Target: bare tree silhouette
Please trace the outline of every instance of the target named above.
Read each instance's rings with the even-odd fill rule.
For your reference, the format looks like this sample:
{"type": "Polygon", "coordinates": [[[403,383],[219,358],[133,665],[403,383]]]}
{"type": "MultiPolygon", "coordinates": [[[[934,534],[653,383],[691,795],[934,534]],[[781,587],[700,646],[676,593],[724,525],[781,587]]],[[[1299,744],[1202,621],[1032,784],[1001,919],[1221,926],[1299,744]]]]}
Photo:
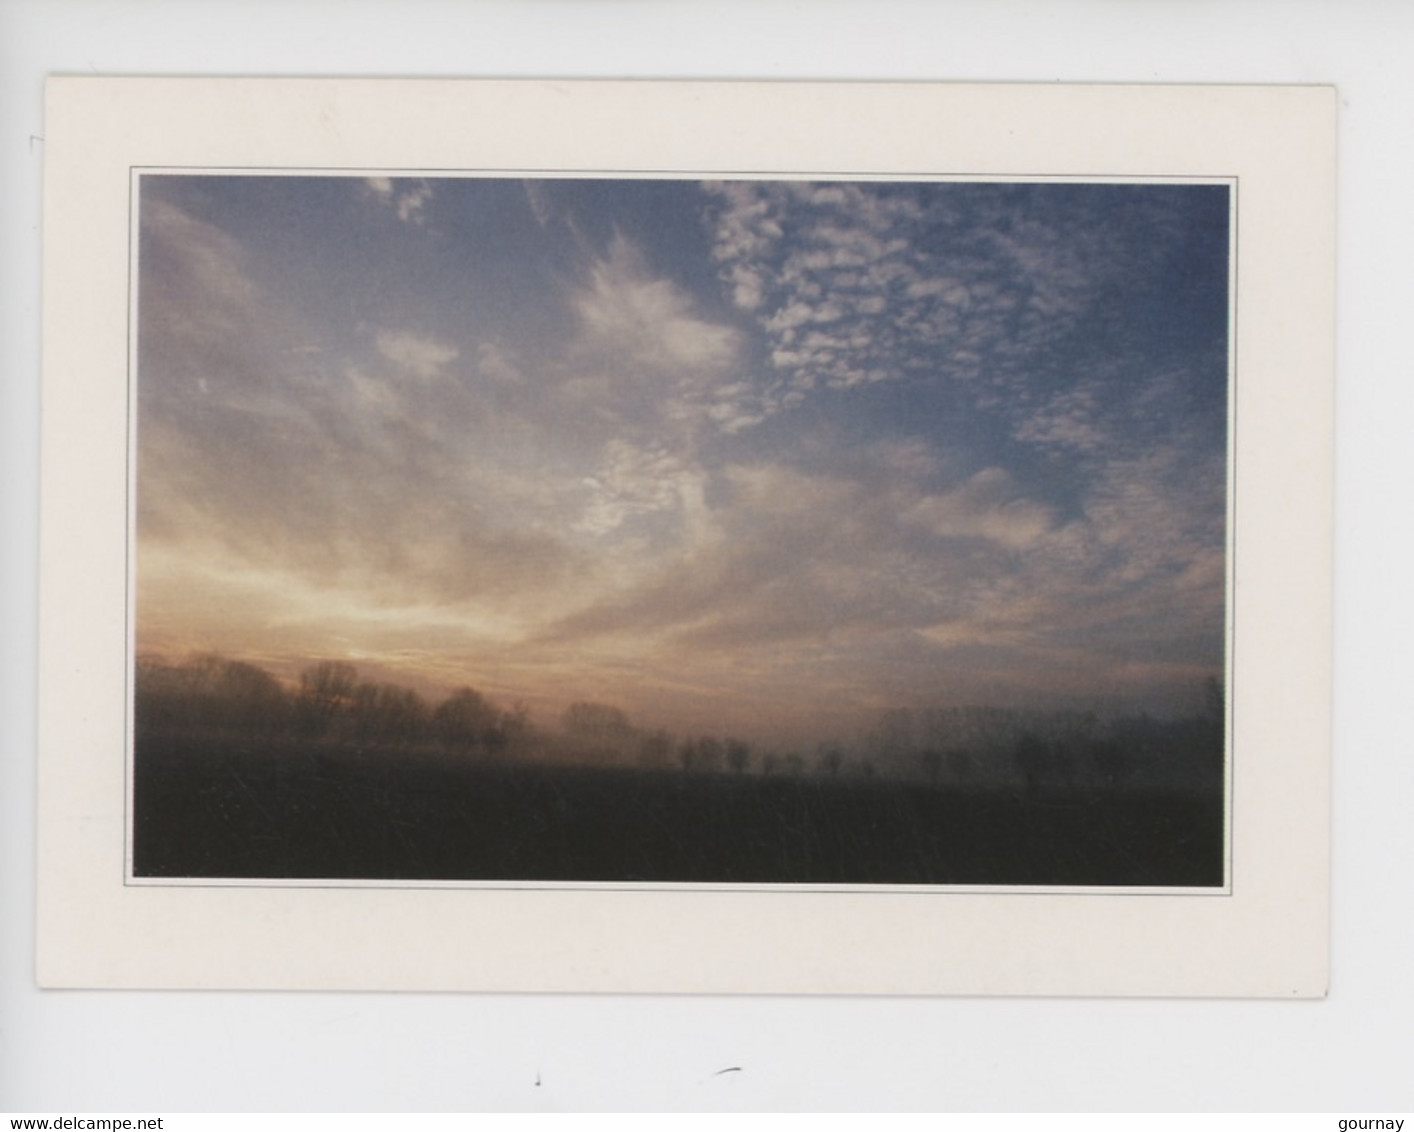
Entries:
{"type": "Polygon", "coordinates": [[[300,674],[297,713],[301,729],[313,736],[323,736],[329,729],[335,717],[351,705],[357,681],[357,672],[354,666],[345,662],[325,661],[305,670],[300,674]]]}
{"type": "Polygon", "coordinates": [[[450,751],[458,753],[498,754],[505,746],[505,735],[499,731],[500,714],[481,693],[469,687],[463,687],[432,711],[431,722],[432,730],[443,745],[450,751]]]}
{"type": "Polygon", "coordinates": [[[725,746],[726,759],[728,767],[735,773],[742,774],[747,771],[750,760],[750,748],[744,741],[737,739],[727,739],[725,746]]]}

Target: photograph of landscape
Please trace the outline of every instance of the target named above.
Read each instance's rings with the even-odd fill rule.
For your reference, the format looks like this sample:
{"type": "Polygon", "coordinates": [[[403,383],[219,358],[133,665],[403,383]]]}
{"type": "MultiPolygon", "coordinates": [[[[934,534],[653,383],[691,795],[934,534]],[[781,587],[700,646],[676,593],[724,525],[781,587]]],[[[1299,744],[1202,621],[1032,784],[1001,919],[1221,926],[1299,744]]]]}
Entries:
{"type": "Polygon", "coordinates": [[[1231,182],[650,177],[168,170],[134,174],[132,625],[129,876],[133,882],[1053,887],[1223,890],[1228,876],[1228,647],[1233,197],[1231,182]]]}

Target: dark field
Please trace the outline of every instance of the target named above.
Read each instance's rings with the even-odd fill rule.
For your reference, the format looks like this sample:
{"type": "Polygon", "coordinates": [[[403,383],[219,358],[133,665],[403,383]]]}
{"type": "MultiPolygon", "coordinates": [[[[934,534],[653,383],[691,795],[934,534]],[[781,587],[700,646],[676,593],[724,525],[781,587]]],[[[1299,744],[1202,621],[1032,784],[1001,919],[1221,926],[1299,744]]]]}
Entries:
{"type": "Polygon", "coordinates": [[[134,872],[137,877],[668,883],[1221,886],[1224,882],[1222,797],[1175,791],[970,791],[918,783],[811,776],[789,777],[486,764],[434,754],[370,752],[318,744],[151,738],[140,744],[135,767],[134,872]]]}

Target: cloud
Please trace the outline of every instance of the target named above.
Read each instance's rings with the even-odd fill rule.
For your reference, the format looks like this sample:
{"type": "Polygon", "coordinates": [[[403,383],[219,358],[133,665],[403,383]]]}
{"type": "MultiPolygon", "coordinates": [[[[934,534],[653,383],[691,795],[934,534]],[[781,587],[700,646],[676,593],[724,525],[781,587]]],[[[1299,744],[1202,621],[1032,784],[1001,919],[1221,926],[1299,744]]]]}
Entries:
{"type": "Polygon", "coordinates": [[[381,331],[376,336],[376,346],[381,355],[405,372],[422,379],[430,379],[440,375],[447,365],[459,357],[459,348],[405,332],[381,331]]]}
{"type": "Polygon", "coordinates": [[[477,373],[493,382],[510,386],[523,385],[527,380],[526,375],[506,348],[495,342],[483,341],[477,346],[477,373]]]}
{"type": "MultiPolygon", "coordinates": [[[[697,493],[697,538],[668,544],[632,579],[550,628],[547,639],[565,641],[624,636],[649,637],[674,650],[779,648],[789,639],[842,649],[853,634],[876,638],[906,636],[919,626],[976,613],[997,576],[1016,574],[1015,552],[1039,541],[1053,523],[1048,510],[1023,498],[1004,471],[986,470],[945,492],[931,492],[923,485],[939,471],[935,458],[915,443],[884,442],[855,454],[851,463],[832,472],[809,473],[777,462],[726,466],[709,490],[697,493]]],[[[682,473],[634,464],[657,489],[635,499],[639,508],[672,508],[682,473]]],[[[621,522],[628,512],[622,501],[613,518],[621,522]]]]}
{"type": "Polygon", "coordinates": [[[903,517],[939,538],[979,538],[993,541],[1013,549],[1022,549],[1033,544],[1052,527],[1053,519],[1050,508],[1020,496],[1011,476],[1004,470],[996,467],[983,469],[954,491],[925,496],[907,510],[903,517]]]}
{"type": "Polygon", "coordinates": [[[425,224],[424,207],[432,195],[431,185],[424,182],[416,187],[403,193],[398,197],[396,208],[398,218],[405,223],[412,223],[420,226],[425,224]]]}
{"type": "Polygon", "coordinates": [[[585,345],[602,359],[671,380],[681,380],[699,374],[721,373],[735,362],[740,346],[740,334],[735,328],[700,317],[691,296],[671,280],[651,273],[641,252],[619,233],[610,244],[608,255],[593,266],[588,284],[572,302],[583,328],[585,345]]]}
{"type": "MultiPolygon", "coordinates": [[[[885,382],[930,380],[971,384],[980,407],[1007,414],[1022,410],[1016,398],[1042,381],[1064,384],[1067,375],[1053,372],[1055,350],[1084,350],[1083,328],[1103,319],[1115,295],[1153,287],[1167,261],[1179,256],[1187,235],[1170,198],[1123,187],[993,186],[958,184],[726,182],[706,186],[715,199],[713,257],[726,295],[758,320],[773,367],[754,396],[754,415],[770,416],[802,403],[785,392],[854,388],[885,382]]],[[[1058,405],[1048,420],[1015,425],[1017,439],[1084,445],[1100,439],[1086,434],[1081,419],[1058,405]]]]}
{"type": "Polygon", "coordinates": [[[365,189],[378,203],[391,209],[401,222],[421,227],[426,223],[425,207],[432,198],[434,192],[431,182],[422,178],[410,183],[405,179],[395,179],[384,176],[375,176],[364,179],[365,189]]]}
{"type": "MultiPolygon", "coordinates": [[[[756,324],[770,365],[714,397],[710,415],[726,433],[737,434],[825,393],[902,382],[959,383],[982,410],[1011,418],[1012,435],[1021,442],[1097,449],[1110,439],[1094,420],[1059,402],[1045,419],[1024,401],[1045,383],[1062,389],[1070,378],[1056,369],[1058,355],[1092,352],[1086,329],[1107,317],[1115,295],[1153,287],[1158,266],[1179,255],[1187,234],[1175,218],[1173,201],[1123,187],[735,181],[708,183],[711,255],[725,299],[756,324]]],[[[1110,396],[1092,376],[1090,395],[1110,396]]],[[[1126,346],[1122,338],[1106,346],[1107,357],[1126,346]]]]}
{"type": "Polygon", "coordinates": [[[145,333],[157,336],[172,347],[211,346],[229,337],[251,313],[257,290],[245,270],[242,244],[216,226],[196,218],[174,204],[160,199],[149,200],[142,206],[140,264],[144,276],[140,313],[145,333]]]}
{"type": "Polygon", "coordinates": [[[1053,447],[1088,454],[1099,454],[1112,442],[1114,430],[1108,426],[1110,422],[1102,420],[1101,392],[1098,382],[1085,382],[1063,389],[1014,425],[1014,437],[1023,442],[1049,448],[1053,447]]]}
{"type": "MultiPolygon", "coordinates": [[[[456,345],[406,331],[384,330],[359,354],[356,339],[328,352],[300,348],[318,334],[246,268],[247,251],[235,237],[166,201],[158,192],[143,201],[139,538],[150,553],[161,551],[186,563],[190,585],[233,569],[273,579],[271,602],[285,591],[284,618],[315,615],[303,593],[322,589],[345,617],[385,607],[441,607],[452,620],[495,608],[500,626],[556,608],[551,592],[586,570],[566,535],[573,509],[547,451],[555,446],[524,416],[462,381],[436,381],[461,354],[456,345]]],[[[493,347],[478,352],[478,373],[493,373],[495,389],[512,383],[513,363],[493,347]]],[[[179,601],[175,583],[166,596],[179,601]]]]}
{"type": "Polygon", "coordinates": [[[582,481],[590,492],[588,502],[574,529],[595,536],[604,536],[619,531],[633,520],[671,515],[677,517],[684,510],[701,506],[702,486],[700,475],[687,467],[679,457],[660,445],[644,448],[622,439],[614,439],[605,446],[600,467],[582,481]]]}
{"type": "Polygon", "coordinates": [[[526,201],[542,230],[547,229],[553,220],[556,214],[552,198],[552,189],[549,182],[538,178],[528,178],[522,182],[526,197],[526,201]]]}
{"type": "Polygon", "coordinates": [[[728,287],[734,304],[741,309],[754,311],[761,307],[766,295],[767,275],[758,265],[767,263],[774,247],[784,233],[774,214],[770,196],[759,193],[755,185],[748,182],[724,182],[707,185],[708,189],[723,197],[727,206],[720,212],[711,255],[721,267],[721,277],[728,287]]]}

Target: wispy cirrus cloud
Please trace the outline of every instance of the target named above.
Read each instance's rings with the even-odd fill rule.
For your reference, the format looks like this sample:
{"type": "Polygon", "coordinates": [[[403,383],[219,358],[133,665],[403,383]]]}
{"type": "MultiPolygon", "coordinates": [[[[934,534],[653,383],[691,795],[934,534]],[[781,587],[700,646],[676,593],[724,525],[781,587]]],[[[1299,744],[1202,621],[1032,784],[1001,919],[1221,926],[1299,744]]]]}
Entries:
{"type": "Polygon", "coordinates": [[[380,354],[404,372],[423,379],[430,379],[438,375],[459,356],[460,351],[458,347],[406,332],[394,331],[379,331],[376,337],[376,345],[380,354]]]}
{"type": "Polygon", "coordinates": [[[582,349],[616,366],[642,373],[672,386],[686,384],[701,374],[714,375],[729,369],[738,356],[741,335],[734,328],[700,317],[694,310],[694,300],[670,279],[651,273],[639,251],[622,235],[615,236],[605,257],[593,266],[588,283],[572,300],[583,329],[582,349]]]}

